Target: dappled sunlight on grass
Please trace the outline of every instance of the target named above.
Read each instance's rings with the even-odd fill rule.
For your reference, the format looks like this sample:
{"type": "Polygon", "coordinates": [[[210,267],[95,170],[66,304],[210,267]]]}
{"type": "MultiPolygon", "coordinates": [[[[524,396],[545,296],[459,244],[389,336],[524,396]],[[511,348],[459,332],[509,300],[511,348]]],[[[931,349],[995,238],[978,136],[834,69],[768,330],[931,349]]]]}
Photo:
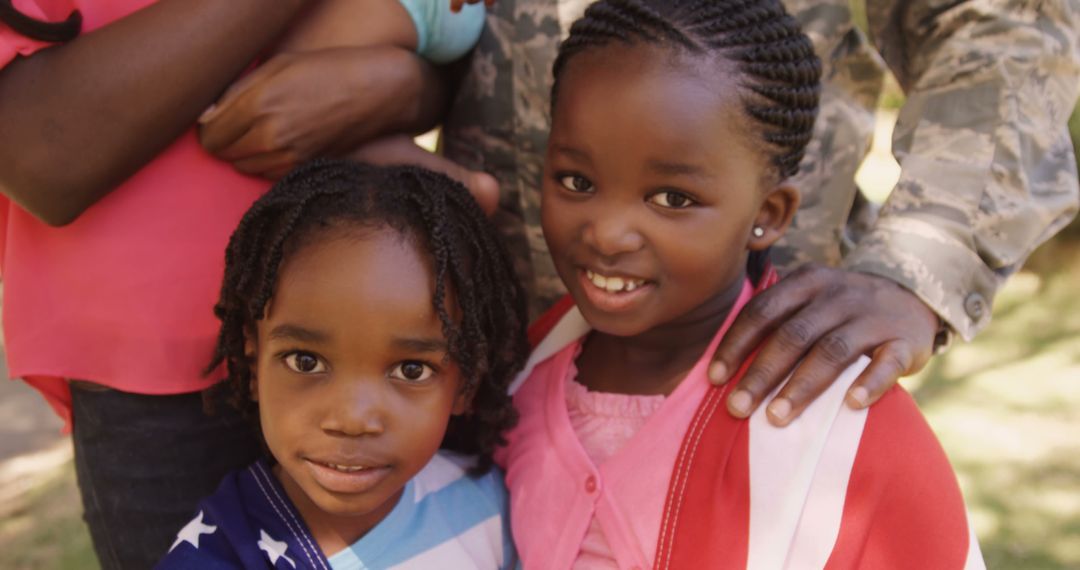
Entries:
{"type": "Polygon", "coordinates": [[[1080,293],[1080,261],[1044,277],[1029,273],[1016,275],[999,295],[992,324],[973,344],[959,345],[935,360],[920,374],[904,381],[937,433],[957,471],[989,568],[1080,568],[1080,293]]]}
{"type": "Polygon", "coordinates": [[[31,570],[44,569],[67,570],[93,570],[98,568],[86,528],[81,518],[81,503],[76,486],[73,465],[68,462],[52,470],[35,474],[37,487],[11,503],[3,505],[4,515],[0,519],[0,568],[7,570],[31,570]]]}

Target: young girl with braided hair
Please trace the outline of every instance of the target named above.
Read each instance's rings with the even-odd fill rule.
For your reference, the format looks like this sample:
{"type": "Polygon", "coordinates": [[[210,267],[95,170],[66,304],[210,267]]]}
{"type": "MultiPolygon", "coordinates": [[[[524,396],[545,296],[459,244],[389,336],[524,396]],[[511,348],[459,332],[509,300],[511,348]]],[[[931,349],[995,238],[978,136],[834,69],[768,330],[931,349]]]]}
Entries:
{"type": "Polygon", "coordinates": [[[231,393],[233,403],[256,418],[269,457],[226,477],[216,493],[200,503],[197,515],[180,532],[160,568],[419,568],[512,568],[516,562],[506,514],[507,501],[500,471],[491,470],[491,453],[515,418],[506,388],[526,356],[524,295],[492,226],[464,187],[443,175],[413,167],[380,168],[341,161],[316,161],[291,172],[250,208],[229,242],[224,280],[216,310],[221,329],[211,370],[224,363],[229,373],[222,386],[231,393]]]}
{"type": "Polygon", "coordinates": [[[367,48],[323,50],[294,62],[289,71],[322,79],[301,98],[304,110],[324,121],[301,120],[307,153],[290,153],[290,161],[322,153],[326,149],[389,134],[431,128],[446,98],[432,62],[465,52],[483,24],[483,8],[440,19],[455,0],[273,0],[0,0],[0,270],[3,274],[3,318],[7,371],[40,391],[72,431],[75,467],[86,521],[102,569],[148,568],[161,558],[198,499],[212,492],[224,474],[252,462],[260,447],[234,411],[223,406],[215,417],[205,415],[200,392],[214,381],[203,372],[218,330],[212,311],[222,272],[221,251],[242,215],[271,183],[248,174],[256,170],[241,152],[218,160],[199,145],[198,119],[243,72],[301,26],[309,41],[289,44],[289,49],[316,49],[322,12],[347,3],[362,8],[352,23],[353,39],[367,48]],[[444,42],[455,17],[473,22],[465,41],[444,42]],[[402,45],[381,43],[392,29],[409,38],[402,45]],[[357,37],[374,29],[385,35],[362,41],[357,37]],[[375,26],[396,12],[395,25],[375,26]]]}
{"type": "Polygon", "coordinates": [[[811,133],[818,105],[820,66],[809,41],[777,0],[602,0],[590,6],[563,43],[553,69],[552,122],[542,188],[542,225],[555,266],[570,294],[529,330],[536,348],[513,387],[520,419],[497,458],[506,468],[515,541],[525,568],[755,568],[974,568],[982,565],[955,477],[942,450],[911,398],[896,387],[868,411],[843,406],[844,394],[868,360],[853,365],[787,428],[771,427],[762,410],[741,421],[725,413],[723,403],[735,382],[713,387],[706,378],[710,355],[746,301],[778,279],[768,263],[768,247],[782,235],[796,210],[800,194],[784,181],[795,173],[811,133]]]}

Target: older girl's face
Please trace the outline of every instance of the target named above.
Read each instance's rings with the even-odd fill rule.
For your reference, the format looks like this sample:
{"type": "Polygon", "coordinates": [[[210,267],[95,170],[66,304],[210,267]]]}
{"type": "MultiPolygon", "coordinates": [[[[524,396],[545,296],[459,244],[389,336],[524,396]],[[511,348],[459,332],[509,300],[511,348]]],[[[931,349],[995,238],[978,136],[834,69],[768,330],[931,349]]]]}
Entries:
{"type": "Polygon", "coordinates": [[[731,76],[717,71],[716,61],[702,57],[676,55],[667,50],[646,46],[619,45],[589,50],[574,57],[562,73],[546,160],[542,198],[542,227],[558,272],[588,321],[599,331],[620,336],[636,335],[669,323],[692,322],[698,314],[709,315],[742,284],[750,235],[763,203],[764,156],[748,144],[742,107],[731,76]]]}

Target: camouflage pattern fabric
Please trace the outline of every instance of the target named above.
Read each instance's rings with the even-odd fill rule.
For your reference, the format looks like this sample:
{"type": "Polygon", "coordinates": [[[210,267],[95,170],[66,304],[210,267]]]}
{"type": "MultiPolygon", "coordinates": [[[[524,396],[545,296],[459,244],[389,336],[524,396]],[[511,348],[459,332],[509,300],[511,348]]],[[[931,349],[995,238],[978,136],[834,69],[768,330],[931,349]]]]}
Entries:
{"type": "MultiPolygon", "coordinates": [[[[865,0],[871,40],[855,26],[849,0],[785,0],[786,7],[804,26],[824,64],[824,94],[814,138],[794,182],[803,194],[803,203],[790,232],[774,252],[774,260],[784,270],[811,261],[884,276],[912,290],[966,340],[988,325],[992,300],[1001,283],[1021,266],[1027,255],[1076,216],[1080,192],[1066,122],[1080,91],[1080,3],[1076,0],[865,0]],[[900,180],[879,213],[858,193],[853,176],[870,148],[876,103],[888,68],[908,94],[893,135],[893,151],[901,167],[900,180]]],[[[539,198],[544,147],[549,126],[548,98],[557,41],[588,4],[587,0],[500,0],[489,10],[488,23],[444,130],[444,153],[467,166],[492,172],[501,182],[503,193],[497,221],[513,248],[522,280],[530,291],[535,316],[561,294],[562,287],[549,259],[540,229],[539,198]]]]}

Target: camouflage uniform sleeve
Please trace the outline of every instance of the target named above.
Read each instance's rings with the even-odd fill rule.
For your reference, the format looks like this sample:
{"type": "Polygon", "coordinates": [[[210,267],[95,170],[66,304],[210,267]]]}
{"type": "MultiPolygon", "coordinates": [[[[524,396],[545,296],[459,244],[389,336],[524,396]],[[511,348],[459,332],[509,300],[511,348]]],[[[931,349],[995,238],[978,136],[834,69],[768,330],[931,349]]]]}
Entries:
{"type": "Polygon", "coordinates": [[[893,152],[901,168],[900,179],[874,225],[842,262],[846,268],[887,277],[910,289],[939,314],[952,329],[968,340],[989,323],[991,301],[1004,279],[1017,270],[1035,248],[1067,224],[1076,214],[1078,203],[1077,171],[1066,124],[1080,89],[1080,6],[1076,0],[972,0],[965,2],[930,0],[867,0],[871,35],[908,96],[893,134],[893,152]]]}
{"type": "Polygon", "coordinates": [[[499,180],[501,190],[499,208],[493,219],[512,254],[518,275],[528,294],[531,317],[536,318],[565,293],[548,253],[540,225],[540,190],[547,137],[550,128],[549,97],[552,81],[551,68],[556,55],[559,38],[567,33],[570,23],[583,13],[588,0],[499,0],[488,10],[486,26],[471,57],[470,66],[443,126],[441,144],[445,156],[469,168],[486,170],[499,180]]]}
{"type": "Polygon", "coordinates": [[[864,218],[873,214],[870,208],[853,209],[853,204],[866,205],[854,182],[856,172],[869,150],[875,126],[875,111],[887,68],[865,35],[855,24],[850,0],[784,0],[784,4],[811,40],[823,66],[823,85],[818,116],[799,171],[789,182],[799,189],[802,198],[797,215],[783,239],[773,247],[770,255],[774,264],[784,274],[809,261],[836,267],[857,238],[857,231],[868,225],[864,218]],[[857,225],[848,220],[859,220],[857,225]]]}

